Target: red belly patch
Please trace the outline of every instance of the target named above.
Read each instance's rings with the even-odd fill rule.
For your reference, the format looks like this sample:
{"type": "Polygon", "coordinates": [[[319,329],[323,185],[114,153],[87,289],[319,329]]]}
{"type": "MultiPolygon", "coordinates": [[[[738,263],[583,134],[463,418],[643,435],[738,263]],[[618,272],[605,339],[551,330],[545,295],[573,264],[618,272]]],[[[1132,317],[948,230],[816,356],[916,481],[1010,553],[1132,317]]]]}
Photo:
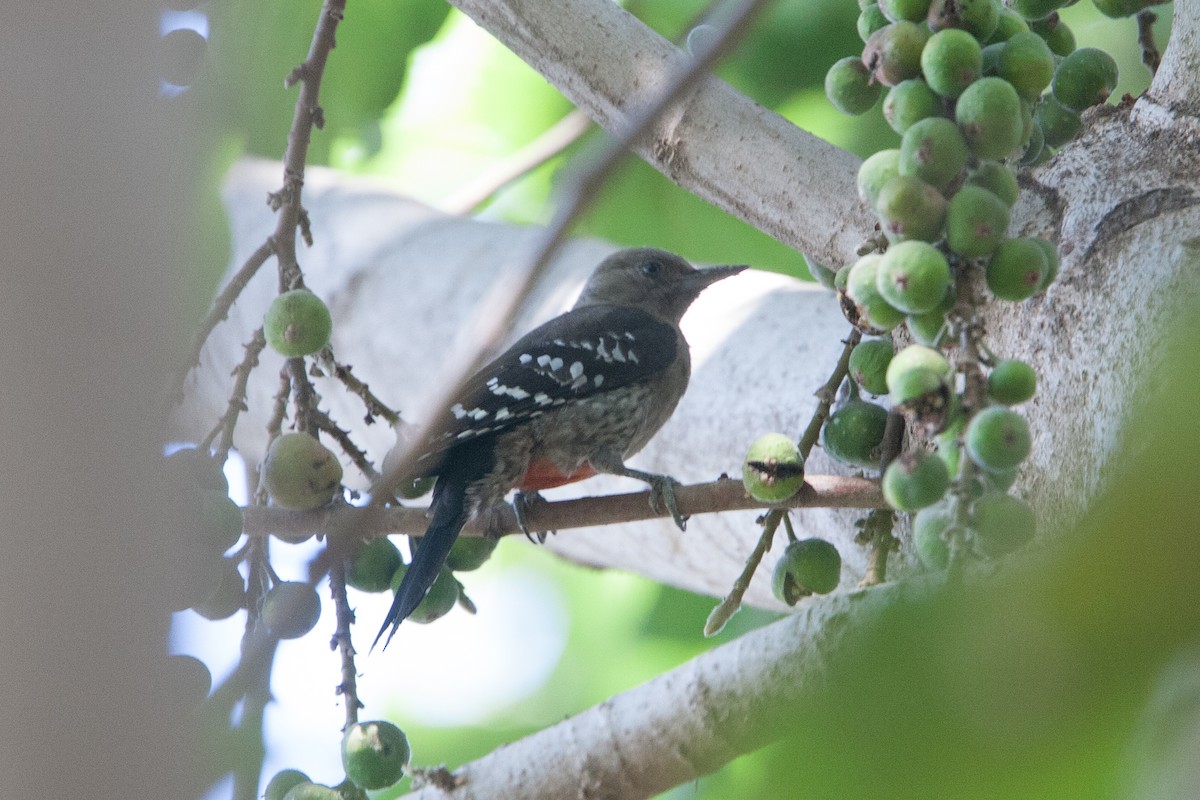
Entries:
{"type": "Polygon", "coordinates": [[[565,473],[547,460],[534,460],[530,464],[519,486],[521,491],[538,491],[552,488],[587,479],[597,474],[596,470],[586,463],[582,465],[573,472],[565,473]]]}

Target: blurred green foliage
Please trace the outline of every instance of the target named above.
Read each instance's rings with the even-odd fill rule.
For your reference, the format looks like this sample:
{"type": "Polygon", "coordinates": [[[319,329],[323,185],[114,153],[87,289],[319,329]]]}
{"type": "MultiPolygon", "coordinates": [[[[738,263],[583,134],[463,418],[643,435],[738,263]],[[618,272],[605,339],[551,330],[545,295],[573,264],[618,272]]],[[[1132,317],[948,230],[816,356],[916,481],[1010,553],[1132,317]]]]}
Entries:
{"type": "MultiPolygon", "coordinates": [[[[887,605],[832,661],[832,679],[782,731],[786,741],[667,794],[665,798],[852,797],[1119,797],[1123,749],[1154,674],[1176,650],[1197,637],[1197,529],[1191,504],[1200,467],[1191,436],[1190,405],[1198,386],[1197,343],[1172,354],[1190,383],[1165,397],[1113,490],[1066,545],[969,592],[949,587],[887,605]]],[[[379,177],[435,206],[558,122],[572,107],[554,88],[442,0],[354,0],[349,7],[321,89],[326,128],[314,134],[309,162],[379,177]]],[[[581,570],[536,553],[528,556],[560,581],[573,619],[568,651],[542,692],[474,729],[409,728],[419,759],[456,765],[635,685],[713,646],[699,634],[713,601],[632,578],[581,570]]],[[[228,241],[213,191],[227,165],[241,153],[276,158],[283,154],[297,90],[283,88],[284,77],[305,57],[321,0],[214,1],[205,6],[212,25],[206,64],[194,87],[176,104],[195,119],[198,145],[180,167],[205,176],[197,200],[197,310],[204,306],[227,259],[228,241]]],[[[845,118],[830,107],[822,90],[824,72],[836,59],[859,52],[854,1],[778,0],[719,71],[734,87],[807,130],[863,156],[898,142],[876,109],[861,118],[845,118]]],[[[703,263],[741,263],[804,276],[802,256],[688,194],[631,157],[576,230],[620,243],[666,247],[703,263]]],[[[486,218],[531,223],[548,219],[560,169],[598,136],[594,130],[553,160],[496,193],[480,213],[486,218]]],[[[1112,51],[1123,71],[1117,95],[1146,87],[1134,22],[1102,19],[1087,2],[1062,12],[1081,44],[1112,51]]],[[[705,9],[702,0],[645,1],[626,5],[665,37],[680,42],[705,9]]],[[[773,615],[743,610],[716,642],[772,620],[773,615]]],[[[1165,43],[1170,7],[1155,30],[1165,43]]]]}

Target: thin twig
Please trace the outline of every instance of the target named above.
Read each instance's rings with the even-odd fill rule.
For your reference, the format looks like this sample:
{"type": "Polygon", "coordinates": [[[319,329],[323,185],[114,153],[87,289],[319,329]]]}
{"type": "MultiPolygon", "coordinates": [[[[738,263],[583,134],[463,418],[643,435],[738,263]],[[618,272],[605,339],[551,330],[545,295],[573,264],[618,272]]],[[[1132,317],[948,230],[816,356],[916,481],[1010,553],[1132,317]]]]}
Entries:
{"type": "Polygon", "coordinates": [[[396,425],[400,418],[399,414],[388,406],[371,391],[367,383],[361,381],[353,374],[351,365],[343,365],[338,363],[330,357],[329,361],[332,366],[330,370],[332,376],[338,380],[351,392],[362,400],[367,409],[365,420],[366,424],[371,424],[376,416],[380,416],[390,425],[396,425]]]}
{"type": "Polygon", "coordinates": [[[1158,19],[1157,15],[1148,8],[1136,14],[1138,29],[1138,41],[1142,49],[1142,61],[1150,69],[1152,76],[1156,74],[1161,62],[1161,54],[1155,41],[1153,25],[1158,19]]]}
{"type": "Polygon", "coordinates": [[[363,450],[356,445],[348,432],[337,425],[327,413],[318,409],[311,413],[310,418],[314,426],[314,430],[324,432],[334,439],[340,448],[352,461],[365,477],[371,480],[377,480],[379,475],[363,450]]]}
{"type": "Polygon", "coordinates": [[[829,417],[831,408],[838,390],[849,371],[848,364],[851,353],[861,339],[862,332],[855,327],[844,341],[844,347],[828,380],[814,393],[818,400],[818,405],[798,443],[798,448],[803,459],[807,459],[818,439],[822,427],[829,417]]]}
{"type": "Polygon", "coordinates": [[[888,555],[899,545],[892,533],[895,521],[895,512],[890,509],[873,509],[867,518],[862,530],[863,542],[869,545],[868,561],[864,576],[859,585],[863,588],[880,584],[886,581],[888,555]]]}
{"type": "Polygon", "coordinates": [[[722,630],[727,622],[741,606],[744,595],[750,584],[754,574],[773,541],[774,536],[784,512],[771,512],[764,521],[762,534],[748,558],[740,574],[735,580],[729,593],[712,611],[706,621],[703,632],[706,637],[714,636],[722,630]]]}
{"type": "Polygon", "coordinates": [[[487,170],[438,205],[446,213],[459,215],[471,213],[504,188],[541,166],[580,139],[592,126],[591,118],[577,109],[569,113],[526,145],[493,167],[487,170]]]}
{"type": "MultiPolygon", "coordinates": [[[[270,666],[251,676],[246,688],[242,710],[237,726],[231,734],[238,748],[234,771],[234,800],[254,800],[259,796],[258,783],[265,757],[264,716],[266,706],[271,701],[270,684],[270,666]]],[[[244,648],[256,639],[262,627],[261,612],[262,603],[269,585],[268,541],[259,540],[252,543],[248,552],[249,575],[246,596],[248,616],[243,641],[244,648]]]]}
{"type": "Polygon", "coordinates": [[[198,366],[201,352],[209,336],[218,324],[227,318],[231,307],[249,282],[274,251],[272,242],[268,240],[259,246],[242,265],[221,291],[194,335],[182,368],[175,377],[169,399],[171,403],[179,402],[183,394],[183,384],[193,368],[198,366]]]}
{"type": "Polygon", "coordinates": [[[341,665],[341,681],[336,690],[344,699],[346,728],[358,722],[358,710],[364,707],[357,694],[355,655],[351,637],[351,627],[354,621],[354,614],[350,608],[346,590],[345,567],[345,558],[331,559],[329,572],[331,592],[336,614],[336,630],[331,642],[331,648],[339,651],[341,665]]]}
{"type": "Polygon", "coordinates": [[[225,463],[232,448],[234,432],[239,415],[247,409],[246,394],[250,375],[259,362],[259,357],[266,344],[263,328],[259,327],[255,332],[250,342],[246,344],[243,360],[233,371],[235,380],[225,412],[212,431],[201,444],[201,451],[207,451],[216,437],[221,435],[214,454],[218,463],[225,463]]]}
{"type": "Polygon", "coordinates": [[[304,432],[314,431],[318,428],[317,417],[319,413],[318,404],[320,399],[305,369],[305,363],[303,358],[290,358],[285,365],[291,380],[291,392],[295,407],[295,422],[298,430],[304,432]]]}

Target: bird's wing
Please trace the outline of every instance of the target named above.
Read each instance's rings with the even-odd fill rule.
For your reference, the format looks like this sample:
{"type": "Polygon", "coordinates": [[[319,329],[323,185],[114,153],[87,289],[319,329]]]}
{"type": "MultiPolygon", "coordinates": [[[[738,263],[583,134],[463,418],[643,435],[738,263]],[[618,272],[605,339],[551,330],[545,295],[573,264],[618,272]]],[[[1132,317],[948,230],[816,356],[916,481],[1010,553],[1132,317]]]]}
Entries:
{"type": "Polygon", "coordinates": [[[494,434],[571,401],[603,393],[656,375],[674,362],[679,344],[676,328],[640,310],[616,306],[595,305],[571,310],[531,331],[470,379],[459,401],[443,412],[438,429],[422,458],[435,473],[438,457],[452,447],[484,435],[494,434]]]}

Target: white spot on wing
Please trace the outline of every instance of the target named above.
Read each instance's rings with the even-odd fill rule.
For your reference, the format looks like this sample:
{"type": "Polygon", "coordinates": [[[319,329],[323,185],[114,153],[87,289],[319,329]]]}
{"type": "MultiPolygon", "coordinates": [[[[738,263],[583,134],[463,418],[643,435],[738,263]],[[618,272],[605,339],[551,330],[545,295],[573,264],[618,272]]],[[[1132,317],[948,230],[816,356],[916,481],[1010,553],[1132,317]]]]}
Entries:
{"type": "Polygon", "coordinates": [[[571,377],[577,379],[584,374],[584,368],[582,362],[576,361],[571,364],[569,369],[571,377]]]}
{"type": "Polygon", "coordinates": [[[556,372],[563,367],[563,359],[556,357],[550,360],[550,370],[556,372]]]}
{"type": "Polygon", "coordinates": [[[494,415],[497,422],[507,419],[512,416],[507,406],[505,406],[497,410],[494,415]]]}
{"type": "Polygon", "coordinates": [[[544,354],[537,357],[537,364],[542,367],[546,367],[550,365],[551,361],[551,356],[544,354]]]}
{"type": "Polygon", "coordinates": [[[602,385],[604,378],[604,374],[597,374],[593,380],[594,385],[598,388],[602,385]]]}
{"type": "Polygon", "coordinates": [[[534,401],[539,405],[545,406],[551,404],[551,399],[546,393],[539,392],[533,396],[534,401]]]}
{"type": "Polygon", "coordinates": [[[626,362],[626,358],[624,354],[620,348],[620,344],[618,343],[614,345],[612,352],[612,356],[615,361],[622,363],[626,362]]]}
{"type": "Polygon", "coordinates": [[[528,364],[533,360],[532,356],[529,354],[521,354],[518,358],[519,363],[523,365],[528,364]]]}
{"type": "Polygon", "coordinates": [[[453,405],[450,410],[456,419],[462,419],[466,417],[467,413],[464,409],[461,403],[453,405]]]}
{"type": "Polygon", "coordinates": [[[627,357],[630,363],[640,363],[634,351],[631,348],[627,353],[627,357]]]}

